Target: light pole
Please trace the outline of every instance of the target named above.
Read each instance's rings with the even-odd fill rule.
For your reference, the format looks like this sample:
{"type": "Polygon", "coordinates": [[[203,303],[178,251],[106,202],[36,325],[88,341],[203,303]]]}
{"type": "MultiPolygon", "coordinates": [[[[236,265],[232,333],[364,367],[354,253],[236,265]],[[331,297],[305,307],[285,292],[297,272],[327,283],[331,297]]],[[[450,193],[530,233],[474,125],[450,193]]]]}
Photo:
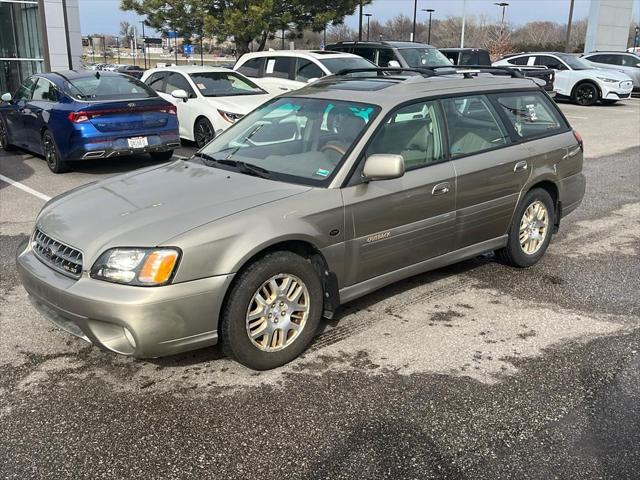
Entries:
{"type": "Polygon", "coordinates": [[[145,38],[146,40],[145,31],[145,21],[138,22],[142,24],[142,37],[143,41],[142,50],[144,61],[144,68],[147,69],[146,47],[146,45],[145,38]]]}
{"type": "Polygon", "coordinates": [[[366,40],[369,41],[370,39],[370,17],[373,15],[370,13],[364,13],[363,15],[367,17],[367,33],[366,40]]]}
{"type": "Polygon", "coordinates": [[[358,40],[362,42],[363,19],[363,0],[359,0],[359,21],[358,40]]]}
{"type": "Polygon", "coordinates": [[[571,0],[570,5],[569,13],[565,43],[565,52],[569,52],[570,50],[570,41],[572,25],[573,12],[574,8],[574,0],[571,0]]]}
{"type": "Polygon", "coordinates": [[[413,22],[413,25],[411,41],[414,42],[416,41],[416,27],[417,7],[417,0],[414,0],[413,22]]]}
{"type": "Polygon", "coordinates": [[[118,64],[120,64],[121,60],[120,59],[120,54],[119,37],[117,36],[115,37],[116,41],[116,45],[117,55],[118,64]]]}
{"type": "Polygon", "coordinates": [[[105,65],[107,63],[107,59],[106,44],[106,40],[105,36],[98,37],[102,39],[102,44],[104,61],[105,65]]]}
{"type": "Polygon", "coordinates": [[[431,42],[430,40],[431,36],[432,16],[433,12],[435,12],[435,10],[433,9],[422,9],[422,11],[429,13],[428,33],[428,38],[427,43],[430,44],[431,42]]]}
{"type": "Polygon", "coordinates": [[[504,29],[504,25],[505,11],[507,6],[509,6],[509,3],[505,2],[497,2],[493,4],[502,8],[502,12],[501,29],[501,33],[504,29]]]}

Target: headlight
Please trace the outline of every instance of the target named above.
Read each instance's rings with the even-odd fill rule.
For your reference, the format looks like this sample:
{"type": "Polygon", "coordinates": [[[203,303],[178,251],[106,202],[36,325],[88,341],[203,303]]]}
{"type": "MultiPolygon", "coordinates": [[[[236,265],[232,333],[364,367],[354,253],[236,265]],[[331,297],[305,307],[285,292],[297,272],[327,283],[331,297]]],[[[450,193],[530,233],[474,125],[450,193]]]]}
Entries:
{"type": "Polygon", "coordinates": [[[117,283],[141,286],[157,286],[167,284],[171,279],[180,256],[180,250],[173,248],[116,248],[108,250],[101,255],[92,267],[90,274],[91,278],[117,283]]]}
{"type": "Polygon", "coordinates": [[[238,120],[243,117],[243,115],[226,111],[220,110],[218,108],[218,113],[227,121],[231,123],[235,123],[238,120]]]}
{"type": "Polygon", "coordinates": [[[596,77],[600,80],[607,83],[617,83],[618,81],[619,80],[612,79],[605,77],[596,77]]]}

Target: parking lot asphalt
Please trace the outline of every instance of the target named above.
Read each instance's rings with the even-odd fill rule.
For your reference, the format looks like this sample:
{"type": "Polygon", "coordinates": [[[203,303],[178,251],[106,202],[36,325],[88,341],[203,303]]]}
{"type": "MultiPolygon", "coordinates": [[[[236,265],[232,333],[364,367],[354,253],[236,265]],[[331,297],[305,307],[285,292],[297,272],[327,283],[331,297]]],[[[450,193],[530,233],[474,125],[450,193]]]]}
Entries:
{"type": "MultiPolygon", "coordinates": [[[[51,326],[30,305],[13,267],[17,244],[30,233],[43,199],[87,182],[150,163],[143,158],[87,163],[72,174],[50,175],[43,160],[22,152],[0,155],[0,363],[0,479],[151,478],[292,479],[503,479],[636,479],[640,465],[640,100],[632,99],[614,106],[582,107],[560,104],[571,123],[584,136],[587,191],[582,207],[565,219],[541,263],[521,271],[501,265],[490,254],[400,282],[342,307],[301,358],[278,370],[255,373],[229,360],[216,347],[174,357],[143,361],[104,352],[51,326]],[[40,198],[6,181],[10,180],[41,194],[40,198]]],[[[193,149],[186,147],[177,154],[188,156],[193,149]]]]}

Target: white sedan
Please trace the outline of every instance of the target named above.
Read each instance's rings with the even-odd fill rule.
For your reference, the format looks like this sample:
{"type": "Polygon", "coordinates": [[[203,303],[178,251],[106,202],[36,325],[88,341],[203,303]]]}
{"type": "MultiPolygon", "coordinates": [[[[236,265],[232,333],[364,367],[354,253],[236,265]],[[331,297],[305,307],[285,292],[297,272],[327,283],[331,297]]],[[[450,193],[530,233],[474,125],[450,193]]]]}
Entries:
{"type": "Polygon", "coordinates": [[[494,66],[525,65],[547,67],[556,71],[554,89],[557,98],[565,97],[571,99],[575,104],[588,106],[595,104],[599,101],[604,104],[614,103],[619,100],[629,98],[633,87],[632,79],[623,73],[613,70],[596,68],[589,62],[570,54],[555,52],[532,52],[509,56],[493,63],[494,66]]]}
{"type": "Polygon", "coordinates": [[[225,68],[202,66],[175,66],[158,68],[146,71],[141,80],[156,91],[160,96],[176,105],[181,138],[193,141],[201,148],[240,118],[258,107],[272,96],[243,75],[225,68]]]}

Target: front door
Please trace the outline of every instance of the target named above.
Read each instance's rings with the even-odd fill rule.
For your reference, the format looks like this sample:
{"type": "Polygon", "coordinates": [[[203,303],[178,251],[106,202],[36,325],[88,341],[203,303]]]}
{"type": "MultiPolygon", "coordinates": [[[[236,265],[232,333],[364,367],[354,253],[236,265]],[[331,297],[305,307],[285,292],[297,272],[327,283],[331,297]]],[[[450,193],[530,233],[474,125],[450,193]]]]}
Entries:
{"type": "Polygon", "coordinates": [[[24,119],[25,109],[27,102],[30,98],[36,80],[35,76],[23,81],[11,103],[12,108],[9,109],[6,116],[7,129],[12,143],[19,146],[26,148],[28,147],[26,134],[24,128],[24,119]]]}
{"type": "Polygon", "coordinates": [[[31,151],[38,153],[43,154],[41,133],[52,107],[57,100],[57,93],[53,84],[44,78],[38,78],[30,99],[26,102],[24,110],[23,119],[25,141],[31,151]]]}
{"type": "Polygon", "coordinates": [[[398,154],[404,157],[406,173],[398,179],[366,182],[360,181],[363,161],[354,174],[354,181],[342,190],[345,209],[347,239],[346,260],[350,274],[345,278],[345,285],[351,285],[443,254],[451,250],[455,227],[455,179],[453,166],[447,159],[444,147],[441,115],[436,102],[421,102],[398,109],[384,123],[367,147],[365,156],[376,154],[398,154]]]}

